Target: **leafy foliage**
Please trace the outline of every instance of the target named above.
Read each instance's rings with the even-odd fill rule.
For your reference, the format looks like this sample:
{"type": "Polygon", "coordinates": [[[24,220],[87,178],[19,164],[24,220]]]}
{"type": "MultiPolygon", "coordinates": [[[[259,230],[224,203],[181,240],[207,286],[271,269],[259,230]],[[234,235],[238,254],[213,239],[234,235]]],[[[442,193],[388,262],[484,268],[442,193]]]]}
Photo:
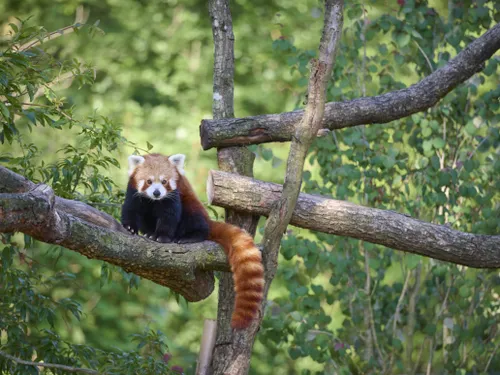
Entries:
{"type": "MultiPolygon", "coordinates": [[[[267,346],[279,347],[285,341],[291,360],[307,357],[324,365],[324,371],[344,374],[359,373],[421,373],[430,368],[435,373],[477,372],[484,373],[500,368],[498,352],[498,291],[500,280],[496,271],[475,270],[403,253],[361,241],[317,233],[313,237],[292,232],[283,240],[281,252],[288,264],[279,270],[280,277],[289,294],[273,300],[260,340],[267,346]]],[[[497,59],[490,59],[485,70],[453,91],[437,106],[426,112],[386,125],[344,129],[317,140],[309,159],[312,169],[304,173],[305,191],[347,200],[373,207],[396,210],[429,221],[476,233],[495,234],[500,232],[498,155],[500,143],[498,84],[500,78],[497,59]]],[[[476,11],[466,12],[457,2],[446,16],[424,2],[404,1],[399,11],[374,17],[373,5],[353,4],[348,10],[343,43],[328,92],[329,101],[346,100],[402,88],[420,79],[446,63],[477,35],[493,25],[496,5],[491,2],[478,2],[476,11]]],[[[296,48],[291,41],[279,41],[279,49],[289,54],[289,65],[305,79],[308,74],[299,61],[306,52],[296,48]]]]}
{"type": "MultiPolygon", "coordinates": [[[[59,196],[82,200],[115,215],[122,199],[123,173],[116,169],[124,151],[137,147],[123,136],[155,149],[188,153],[188,177],[202,191],[207,169],[215,167],[214,153],[199,154],[197,123],[211,112],[211,29],[205,1],[85,1],[70,0],[57,5],[43,0],[0,2],[1,30],[11,33],[1,40],[0,77],[1,163],[31,179],[51,184],[59,196]],[[30,25],[45,24],[48,30],[76,31],[73,35],[46,39],[50,32],[30,25]],[[80,20],[72,22],[74,14],[81,18],[99,19],[106,34],[80,20]],[[25,24],[10,15],[33,17],[25,24]],[[22,52],[18,46],[39,43],[22,52]]],[[[420,373],[429,366],[433,373],[498,371],[498,276],[493,272],[470,270],[344,238],[292,230],[283,242],[279,273],[271,291],[273,297],[252,358],[253,373],[262,374],[278,369],[292,373],[420,373]]],[[[160,373],[183,370],[171,364],[180,362],[192,373],[199,345],[202,318],[215,315],[215,299],[189,306],[178,305],[166,289],[141,281],[135,276],[55,247],[48,249],[25,236],[3,237],[0,301],[0,349],[22,359],[97,369],[105,373],[160,373]]],[[[492,58],[483,71],[451,93],[434,109],[387,125],[343,129],[317,141],[310,156],[310,169],[304,173],[304,190],[375,207],[391,209],[462,230],[488,234],[499,233],[498,90],[498,59],[492,58]]],[[[344,37],[327,100],[345,100],[406,87],[443,65],[494,22],[498,22],[498,5],[493,1],[403,1],[383,2],[371,1],[347,3],[344,37]]],[[[311,57],[315,57],[322,13],[318,0],[272,2],[261,0],[231,2],[236,40],[236,116],[276,113],[304,105],[311,57]]],[[[272,145],[251,148],[257,154],[256,177],[280,183],[286,146],[272,145]]],[[[0,356],[0,372],[29,374],[35,367],[18,365],[0,356]]]]}
{"type": "MultiPolygon", "coordinates": [[[[21,21],[19,26],[10,23],[12,30],[11,38],[6,40],[0,63],[0,101],[1,114],[0,118],[3,129],[0,133],[0,143],[17,144],[23,155],[15,157],[9,154],[0,155],[2,161],[6,162],[7,166],[33,180],[50,184],[58,195],[66,198],[83,200],[89,202],[114,203],[113,181],[101,172],[112,167],[119,167],[118,161],[110,155],[120,146],[128,143],[121,133],[121,128],[107,118],[95,115],[80,121],[73,117],[73,108],[52,89],[61,80],[74,80],[80,85],[93,83],[93,71],[90,66],[85,66],[75,59],[58,59],[41,48],[45,40],[63,34],[65,30],[78,30],[84,28],[78,24],[48,34],[43,28],[32,27],[21,21]],[[26,130],[30,133],[38,127],[47,127],[68,132],[74,140],[74,144],[66,144],[55,153],[61,156],[50,163],[43,161],[36,163],[41,154],[36,144],[25,142],[26,130]]],[[[93,35],[99,30],[95,25],[87,29],[93,35]]]]}
{"type": "MultiPolygon", "coordinates": [[[[80,320],[82,316],[81,304],[70,298],[63,298],[56,300],[47,295],[46,291],[74,281],[75,275],[68,272],[58,272],[48,277],[41,274],[35,261],[28,257],[9,236],[2,235],[2,242],[7,243],[2,252],[2,266],[0,270],[0,314],[0,330],[2,334],[0,349],[20,359],[37,362],[41,360],[45,362],[79,368],[83,367],[96,370],[105,374],[140,374],[149,375],[161,373],[166,374],[170,373],[170,367],[163,357],[168,348],[162,333],[146,329],[140,334],[133,335],[133,339],[139,342],[135,351],[107,351],[99,350],[87,345],[75,345],[63,339],[55,330],[57,319],[64,319],[66,325],[72,325],[74,319],[80,320]],[[17,258],[17,267],[12,267],[17,258]]],[[[0,373],[19,374],[38,374],[39,372],[35,366],[19,364],[0,355],[0,373]]],[[[67,372],[52,369],[52,373],[61,374],[67,372]]]]}
{"type": "MultiPolygon", "coordinates": [[[[89,67],[83,68],[77,60],[59,60],[41,48],[45,40],[64,32],[47,33],[43,28],[30,27],[23,21],[19,26],[11,23],[13,33],[5,43],[0,62],[0,101],[2,130],[0,137],[1,143],[16,144],[22,152],[22,156],[2,155],[1,159],[10,168],[33,180],[51,184],[58,195],[68,198],[81,200],[93,204],[102,204],[113,212],[114,206],[122,200],[112,189],[117,185],[101,172],[111,167],[119,167],[118,161],[111,155],[119,145],[131,145],[121,134],[121,128],[106,118],[95,115],[82,121],[73,117],[72,109],[51,87],[63,76],[74,79],[81,84],[92,83],[94,75],[89,67]],[[40,154],[36,144],[24,142],[24,132],[45,126],[58,130],[66,131],[75,136],[75,144],[66,144],[56,153],[61,156],[50,163],[36,162],[40,154]]],[[[141,334],[135,334],[134,338],[140,342],[135,351],[103,351],[88,345],[75,345],[62,338],[55,330],[60,320],[71,326],[73,319],[80,320],[82,316],[82,305],[72,298],[53,299],[46,292],[75,281],[75,274],[68,272],[58,272],[49,276],[41,273],[36,260],[31,259],[25,252],[33,243],[29,236],[24,236],[24,246],[19,245],[10,235],[2,235],[3,248],[0,275],[1,294],[0,311],[1,350],[20,359],[95,369],[107,374],[147,374],[170,373],[170,367],[163,357],[167,349],[162,333],[147,329],[141,334]]],[[[19,374],[39,374],[37,367],[17,363],[0,355],[0,373],[19,374]]],[[[132,287],[138,286],[138,277],[118,270],[132,287]]],[[[110,267],[103,267],[107,281],[111,278],[110,267]]],[[[98,28],[90,27],[89,31],[92,35],[98,28]]],[[[52,373],[65,373],[65,371],[52,369],[52,373]]],[[[74,25],[71,29],[76,31],[82,25],[74,25]]]]}

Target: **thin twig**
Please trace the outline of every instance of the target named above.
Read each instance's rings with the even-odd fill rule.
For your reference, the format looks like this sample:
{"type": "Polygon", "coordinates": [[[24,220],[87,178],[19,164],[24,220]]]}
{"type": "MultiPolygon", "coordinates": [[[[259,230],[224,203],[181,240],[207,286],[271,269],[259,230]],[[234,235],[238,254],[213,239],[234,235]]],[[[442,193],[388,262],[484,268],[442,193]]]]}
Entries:
{"type": "Polygon", "coordinates": [[[75,121],[72,117],[57,107],[46,105],[34,103],[30,103],[24,102],[20,104],[24,107],[30,107],[28,106],[37,107],[52,109],[56,109],[57,111],[58,112],[69,120],[71,121],[75,121]]]}
{"type": "MultiPolygon", "coordinates": [[[[366,343],[365,360],[368,362],[373,355],[373,346],[374,340],[371,328],[371,319],[370,312],[369,308],[365,308],[364,315],[364,321],[366,328],[366,343]]],[[[366,277],[365,284],[365,293],[366,297],[367,305],[370,305],[370,300],[371,278],[369,264],[369,255],[366,249],[364,249],[364,265],[366,277]]],[[[363,241],[359,241],[359,246],[361,251],[363,241]]]]}
{"type": "Polygon", "coordinates": [[[416,360],[413,368],[410,374],[411,375],[415,375],[418,369],[418,366],[421,359],[427,338],[428,337],[425,337],[420,348],[419,353],[416,360]]]}
{"type": "Polygon", "coordinates": [[[432,362],[434,350],[434,338],[432,338],[430,343],[429,350],[429,356],[426,371],[426,375],[431,375],[432,362]]]}
{"type": "Polygon", "coordinates": [[[71,71],[70,71],[56,77],[50,82],[46,84],[43,84],[37,91],[34,96],[34,100],[35,99],[43,95],[44,91],[45,88],[49,90],[54,86],[63,81],[70,80],[71,78],[71,80],[68,85],[68,87],[70,86],[75,76],[75,74],[71,71]]]}
{"type": "Polygon", "coordinates": [[[69,366],[65,365],[56,364],[41,362],[36,362],[24,360],[11,355],[5,352],[0,350],[0,355],[12,361],[22,365],[27,365],[41,367],[59,369],[69,372],[74,373],[78,373],[93,374],[97,375],[101,374],[98,371],[89,369],[79,368],[69,366]]]}
{"type": "Polygon", "coordinates": [[[417,46],[419,50],[422,54],[427,62],[427,63],[429,66],[431,73],[434,72],[434,69],[428,57],[425,53],[421,47],[418,43],[419,42],[414,41],[417,46]]]}
{"type": "Polygon", "coordinates": [[[64,35],[67,35],[74,32],[76,28],[77,29],[80,28],[84,25],[80,25],[76,24],[74,25],[66,26],[66,27],[56,30],[48,34],[42,38],[37,40],[28,42],[18,47],[18,50],[22,52],[30,49],[42,43],[46,40],[52,40],[64,35]]]}
{"type": "Polygon", "coordinates": [[[370,318],[370,322],[372,333],[373,338],[375,346],[375,348],[379,357],[379,363],[382,367],[382,371],[385,372],[386,370],[384,359],[384,356],[380,347],[378,340],[378,336],[375,329],[375,322],[372,308],[371,303],[369,303],[368,308],[369,308],[370,318]]]}
{"type": "MultiPolygon", "coordinates": [[[[399,297],[396,307],[393,320],[392,331],[392,336],[393,342],[396,335],[397,324],[399,317],[402,304],[402,303],[407,291],[410,277],[412,272],[408,271],[406,276],[402,291],[399,297]]],[[[390,358],[389,365],[387,369],[389,371],[391,371],[393,365],[394,359],[394,347],[391,352],[390,358]]]]}
{"type": "Polygon", "coordinates": [[[495,356],[496,351],[499,349],[500,345],[500,343],[498,343],[495,347],[491,355],[488,360],[484,370],[483,372],[486,374],[492,361],[495,356]]]}
{"type": "MultiPolygon", "coordinates": [[[[416,312],[417,300],[419,295],[422,264],[420,260],[415,271],[415,279],[414,286],[410,295],[409,294],[408,315],[407,332],[406,355],[406,359],[408,368],[412,367],[413,340],[416,321],[416,312]]],[[[424,342],[422,346],[412,374],[415,374],[422,353],[424,342]]]]}

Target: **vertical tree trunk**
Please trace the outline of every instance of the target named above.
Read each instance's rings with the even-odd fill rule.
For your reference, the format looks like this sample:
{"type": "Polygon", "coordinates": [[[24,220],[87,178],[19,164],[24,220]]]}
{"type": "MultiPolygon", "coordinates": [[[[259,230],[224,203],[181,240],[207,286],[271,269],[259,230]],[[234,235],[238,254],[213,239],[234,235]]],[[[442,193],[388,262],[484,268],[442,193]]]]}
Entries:
{"type": "MultiPolygon", "coordinates": [[[[209,9],[212,25],[214,48],[213,119],[234,118],[234,102],[233,98],[234,86],[234,37],[232,25],[232,19],[229,6],[229,0],[209,0],[209,9]]],[[[217,334],[212,363],[212,373],[217,374],[227,373],[234,355],[234,341],[233,332],[230,325],[231,317],[234,304],[234,287],[232,273],[222,273],[219,283],[219,295],[217,325],[217,334]]],[[[220,170],[249,176],[253,176],[253,168],[254,154],[244,147],[231,147],[229,148],[218,149],[218,162],[220,170]]],[[[226,221],[243,228],[254,236],[259,217],[226,210],[226,221]]]]}
{"type": "MultiPolygon", "coordinates": [[[[320,46],[319,58],[313,61],[313,67],[309,84],[309,101],[303,118],[297,129],[291,145],[283,191],[280,199],[271,212],[267,221],[263,243],[264,249],[263,258],[266,282],[264,299],[260,309],[261,313],[248,329],[230,332],[227,299],[226,299],[229,281],[221,280],[221,291],[219,302],[219,331],[214,353],[213,368],[215,374],[234,374],[243,375],[248,373],[251,353],[256,334],[260,325],[269,287],[276,273],[280,241],[289,222],[300,191],[303,166],[308,149],[321,124],[325,106],[326,86],[331,74],[335,54],[342,31],[343,17],[343,0],[325,0],[325,20],[320,46]]],[[[228,86],[228,79],[232,74],[223,74],[223,66],[234,59],[228,46],[232,46],[232,32],[229,9],[227,0],[210,1],[210,8],[214,33],[216,63],[214,71],[214,102],[223,98],[219,90],[226,90],[226,94],[230,93],[228,86]],[[217,74],[220,78],[219,85],[215,84],[217,74]],[[228,39],[219,39],[225,35],[228,39]]],[[[219,153],[219,163],[221,167],[239,171],[245,168],[235,168],[235,164],[245,159],[240,152],[229,149],[219,153]]],[[[222,103],[214,103],[214,112],[223,108],[222,103]]],[[[226,72],[232,71],[233,67],[226,67],[226,72]]],[[[250,219],[245,223],[251,223],[250,219]]]]}

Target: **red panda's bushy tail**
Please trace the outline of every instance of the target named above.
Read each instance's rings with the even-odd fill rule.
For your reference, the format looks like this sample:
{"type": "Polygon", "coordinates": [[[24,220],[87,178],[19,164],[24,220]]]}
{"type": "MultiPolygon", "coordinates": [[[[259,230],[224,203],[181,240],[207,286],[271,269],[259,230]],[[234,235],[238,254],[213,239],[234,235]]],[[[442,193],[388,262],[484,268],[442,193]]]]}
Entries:
{"type": "Polygon", "coordinates": [[[262,262],[261,252],[255,245],[252,238],[247,232],[240,228],[226,223],[220,222],[210,221],[210,234],[209,239],[222,245],[227,255],[233,276],[236,294],[231,326],[240,329],[248,327],[251,322],[256,316],[263,298],[264,284],[264,270],[262,262]]]}

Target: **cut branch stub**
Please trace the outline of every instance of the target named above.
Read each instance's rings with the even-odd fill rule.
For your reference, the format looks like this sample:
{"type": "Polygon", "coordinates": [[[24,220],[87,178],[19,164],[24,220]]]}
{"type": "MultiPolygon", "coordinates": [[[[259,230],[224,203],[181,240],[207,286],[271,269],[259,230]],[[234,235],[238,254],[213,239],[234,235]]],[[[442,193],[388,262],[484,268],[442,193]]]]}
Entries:
{"type": "MultiPolygon", "coordinates": [[[[484,64],[500,47],[500,22],[470,44],[445,66],[437,70],[416,84],[404,89],[373,97],[365,97],[343,102],[331,102],[326,104],[321,127],[332,130],[367,124],[382,124],[406,117],[414,113],[420,112],[432,107],[450,91],[484,68],[484,64]]],[[[202,146],[205,150],[216,147],[238,146],[271,142],[283,142],[290,141],[297,125],[301,120],[304,114],[303,110],[277,114],[272,114],[230,119],[202,120],[200,127],[200,134],[202,146]]]]}
{"type": "MultiPolygon", "coordinates": [[[[478,235],[453,230],[447,226],[428,223],[393,211],[365,207],[346,202],[308,194],[300,194],[291,219],[290,224],[300,227],[327,233],[355,238],[396,249],[475,268],[500,268],[500,235],[478,235]]],[[[217,171],[210,171],[207,186],[209,203],[219,206],[249,213],[267,216],[273,205],[281,196],[282,186],[228,173],[217,171]]]]}

